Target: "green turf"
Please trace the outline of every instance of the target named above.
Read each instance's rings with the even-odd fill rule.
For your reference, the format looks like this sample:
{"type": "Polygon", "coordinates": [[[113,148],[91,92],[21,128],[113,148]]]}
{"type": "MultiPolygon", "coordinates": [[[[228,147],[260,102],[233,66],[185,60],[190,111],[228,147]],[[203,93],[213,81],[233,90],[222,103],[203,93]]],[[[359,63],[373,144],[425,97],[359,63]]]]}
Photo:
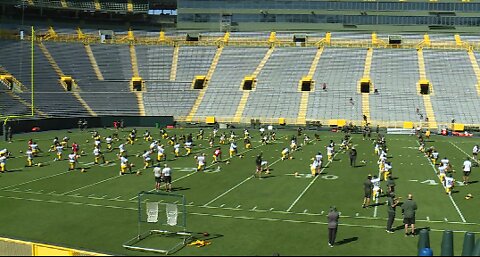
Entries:
{"type": "MultiPolygon", "coordinates": [[[[417,238],[405,238],[401,228],[394,234],[386,234],[385,229],[387,215],[384,197],[380,198],[378,207],[362,209],[363,191],[362,184],[368,174],[379,174],[371,138],[363,141],[361,135],[353,135],[352,142],[359,152],[356,168],[350,167],[347,154],[340,151],[317,178],[308,177],[310,160],[319,150],[325,155],[325,147],[332,138],[339,146],[343,133],[319,132],[321,141],[313,141],[294,152],[292,160],[280,160],[280,150],[289,144],[289,139],[296,131],[278,130],[276,143],[260,145],[257,131],[251,131],[253,150],[244,149],[241,130],[237,130],[239,151],[244,157],[233,157],[229,162],[211,165],[213,149],[209,148],[207,140],[196,140],[192,156],[173,159],[172,146],[167,146],[167,162],[173,169],[174,193],[185,195],[188,205],[187,229],[200,239],[209,239],[213,244],[202,248],[186,246],[175,255],[270,255],[277,253],[284,255],[416,255],[417,238]],[[327,246],[326,212],[331,205],[336,205],[341,214],[338,240],[339,244],[332,249],[327,246]],[[255,169],[254,158],[261,152],[271,165],[271,174],[261,179],[251,177],[255,169]],[[195,172],[194,154],[207,153],[208,172],[195,172]],[[201,233],[209,231],[210,236],[205,238],[201,233]],[[301,176],[292,176],[297,171],[301,176]]],[[[137,229],[137,194],[141,191],[151,191],[154,187],[152,168],[145,170],[140,176],[132,175],[118,176],[119,164],[116,158],[117,150],[106,154],[106,159],[111,161],[110,165],[91,166],[93,145],[90,133],[77,131],[55,131],[16,135],[13,143],[0,142],[0,149],[8,148],[15,156],[7,162],[8,173],[0,174],[0,217],[3,221],[0,231],[2,236],[120,255],[149,254],[124,249],[121,244],[135,236],[137,229]],[[65,135],[78,142],[87,155],[81,157],[79,167],[86,168],[86,172],[67,172],[67,161],[54,161],[53,153],[46,152],[54,136],[61,138],[65,135]],[[24,168],[26,160],[19,150],[26,151],[28,138],[34,138],[45,153],[34,161],[44,163],[43,167],[24,168]]],[[[411,192],[419,206],[417,213],[417,228],[430,227],[431,244],[435,254],[439,254],[442,231],[446,229],[455,230],[455,254],[460,255],[464,231],[479,232],[478,200],[480,196],[478,168],[474,168],[470,181],[477,181],[467,186],[458,185],[451,199],[445,193],[429,161],[419,150],[415,136],[386,135],[397,186],[397,195],[405,197],[411,192]],[[470,200],[463,199],[469,192],[475,197],[470,200]]],[[[478,139],[433,136],[426,146],[434,145],[439,151],[441,157],[447,155],[456,170],[455,179],[461,181],[461,165],[478,139]]],[[[135,157],[149,147],[141,138],[145,128],[137,131],[140,139],[133,145],[128,145],[129,160],[135,164],[134,170],[143,168],[142,157],[135,157]]],[[[197,133],[198,129],[168,129],[169,134],[197,133]]],[[[108,129],[99,129],[101,136],[107,136],[113,132],[108,129]]],[[[228,158],[228,145],[222,145],[224,159],[228,158]]],[[[400,209],[394,226],[402,226],[400,209]]],[[[155,138],[159,138],[158,130],[150,128],[155,138]]],[[[128,134],[126,130],[119,133],[122,139],[128,134]]],[[[305,131],[312,139],[315,132],[305,131]]],[[[212,129],[206,129],[207,136],[212,129]]]]}

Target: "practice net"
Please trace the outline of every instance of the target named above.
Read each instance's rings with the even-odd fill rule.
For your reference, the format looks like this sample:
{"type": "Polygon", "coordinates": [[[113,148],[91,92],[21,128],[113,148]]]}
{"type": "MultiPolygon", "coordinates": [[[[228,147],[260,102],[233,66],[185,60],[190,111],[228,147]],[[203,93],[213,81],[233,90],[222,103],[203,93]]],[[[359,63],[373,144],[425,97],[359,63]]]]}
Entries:
{"type": "Polygon", "coordinates": [[[123,244],[123,247],[133,250],[145,251],[166,254],[170,254],[179,250],[188,243],[191,236],[187,231],[186,221],[187,221],[186,201],[184,196],[176,194],[159,192],[140,192],[138,195],[138,230],[136,236],[123,244]]]}

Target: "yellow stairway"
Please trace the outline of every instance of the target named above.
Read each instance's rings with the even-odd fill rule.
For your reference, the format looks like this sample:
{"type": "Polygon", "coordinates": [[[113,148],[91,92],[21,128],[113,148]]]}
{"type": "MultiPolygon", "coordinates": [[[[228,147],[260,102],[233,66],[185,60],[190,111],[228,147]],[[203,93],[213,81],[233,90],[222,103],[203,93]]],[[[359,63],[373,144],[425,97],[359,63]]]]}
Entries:
{"type": "MultiPolygon", "coordinates": [[[[431,100],[430,95],[423,95],[423,100],[425,108],[426,117],[427,117],[429,122],[428,124],[429,128],[433,129],[438,128],[438,124],[437,124],[431,100]]],[[[417,52],[420,80],[425,80],[427,79],[425,66],[424,60],[423,51],[421,48],[417,50],[417,52]]],[[[420,95],[420,83],[417,83],[417,91],[420,95]]],[[[430,91],[433,92],[433,88],[430,84],[430,91]]]]}
{"type": "MultiPolygon", "coordinates": [[[[249,90],[244,90],[243,93],[242,97],[237,108],[233,121],[238,123],[240,122],[245,108],[251,91],[249,90]]],[[[263,68],[268,60],[271,56],[274,51],[274,47],[271,47],[266,53],[265,55],[259,64],[256,68],[252,75],[253,78],[256,78],[263,68]]]]}
{"type": "MultiPolygon", "coordinates": [[[[302,92],[302,94],[299,108],[299,112],[297,117],[296,124],[301,125],[305,125],[306,123],[306,119],[308,107],[309,96],[310,92],[314,91],[314,89],[311,89],[313,90],[309,92],[307,91],[302,92]]],[[[313,78],[322,54],[324,49],[324,47],[319,47],[314,58],[311,65],[307,76],[310,78],[313,78]]]]}
{"type": "MultiPolygon", "coordinates": [[[[51,55],[50,53],[43,43],[40,42],[38,45],[50,64],[57,74],[59,78],[63,77],[65,75],[51,55]]],[[[91,116],[97,116],[97,115],[83,99],[79,93],[79,91],[81,91],[80,87],[74,82],[74,87],[72,88],[76,88],[76,91],[72,91],[73,96],[75,97],[88,112],[91,116]]],[[[65,84],[62,82],[60,82],[60,86],[61,84],[65,90],[67,90],[65,84]]]]}
{"type": "Polygon", "coordinates": [[[196,113],[197,112],[200,105],[203,100],[205,94],[208,87],[208,84],[215,70],[223,50],[223,47],[218,47],[215,54],[208,72],[205,79],[205,83],[203,89],[200,90],[199,94],[186,119],[187,122],[191,122],[196,113]]]}

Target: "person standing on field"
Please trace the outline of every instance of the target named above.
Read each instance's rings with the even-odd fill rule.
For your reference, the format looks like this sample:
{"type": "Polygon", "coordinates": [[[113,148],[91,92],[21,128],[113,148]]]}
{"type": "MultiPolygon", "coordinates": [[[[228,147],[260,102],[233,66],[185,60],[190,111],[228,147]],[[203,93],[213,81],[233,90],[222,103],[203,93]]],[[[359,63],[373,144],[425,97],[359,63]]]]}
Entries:
{"type": "Polygon", "coordinates": [[[402,207],[402,211],[404,218],[405,232],[405,236],[412,235],[410,236],[415,236],[415,215],[417,208],[418,208],[416,203],[413,199],[413,198],[412,194],[409,194],[408,197],[407,201],[403,203],[402,207]],[[411,233],[408,232],[408,227],[410,226],[411,228],[411,233]]]}
{"type": "Polygon", "coordinates": [[[331,207],[327,217],[328,222],[329,240],[328,245],[331,247],[333,247],[335,243],[336,236],[338,228],[338,224],[339,216],[340,216],[335,206],[333,206],[331,207]]]}

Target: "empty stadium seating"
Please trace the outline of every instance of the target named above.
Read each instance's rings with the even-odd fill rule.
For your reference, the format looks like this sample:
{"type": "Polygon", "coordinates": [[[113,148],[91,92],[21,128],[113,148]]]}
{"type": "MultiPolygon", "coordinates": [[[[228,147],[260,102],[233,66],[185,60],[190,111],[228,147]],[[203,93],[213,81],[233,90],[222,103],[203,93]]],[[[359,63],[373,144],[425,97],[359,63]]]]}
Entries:
{"type": "MultiPolygon", "coordinates": [[[[306,121],[341,119],[357,121],[362,118],[362,95],[358,91],[358,82],[364,74],[367,48],[341,48],[324,45],[316,69],[310,70],[318,47],[275,46],[267,59],[268,46],[226,46],[219,52],[216,46],[168,45],[139,45],[91,43],[88,47],[81,43],[50,42],[46,41],[44,45],[49,54],[37,44],[34,48],[36,108],[52,116],[77,116],[92,115],[91,109],[97,115],[172,115],[181,120],[188,116],[201,93],[202,99],[191,120],[202,121],[208,116],[214,116],[221,121],[231,122],[236,114],[242,123],[254,119],[273,121],[279,118],[286,118],[290,124],[298,119],[301,102],[305,95],[298,89],[299,81],[308,74],[313,74],[314,88],[308,95],[306,121]],[[206,74],[212,72],[207,88],[202,91],[191,88],[195,76],[206,74]],[[65,92],[59,80],[59,74],[72,76],[78,86],[73,92],[65,92]],[[136,72],[134,61],[139,75],[145,82],[144,92],[137,93],[132,92],[130,81],[136,72]],[[241,86],[243,79],[253,74],[257,70],[255,86],[245,99],[241,86]],[[242,96],[246,104],[238,109],[242,96]],[[213,64],[216,54],[219,63],[213,64]],[[326,91],[321,88],[324,82],[327,87],[326,91]],[[137,56],[132,56],[132,46],[137,56]]],[[[471,54],[464,50],[424,49],[421,57],[415,49],[385,49],[373,48],[369,77],[378,94],[371,93],[369,99],[369,120],[375,123],[398,125],[404,121],[418,122],[426,113],[426,101],[419,93],[417,84],[422,74],[430,81],[432,90],[429,99],[437,122],[448,123],[453,119],[460,123],[477,124],[480,119],[480,104],[478,90],[478,77],[471,62],[479,60],[480,56],[476,51],[471,54]],[[423,58],[425,70],[421,71],[419,58],[423,58]]],[[[0,64],[2,72],[11,74],[28,88],[31,82],[30,44],[26,42],[0,40],[3,55],[0,64]]],[[[0,112],[12,114],[28,112],[28,108],[12,95],[5,92],[7,86],[0,84],[1,94],[0,112]]],[[[370,34],[334,33],[337,42],[352,40],[367,42],[372,39],[370,34]]],[[[232,33],[232,40],[243,40],[253,37],[252,42],[268,39],[268,33],[232,33]]],[[[455,44],[455,38],[451,35],[435,35],[430,38],[432,43],[455,44]]],[[[416,44],[422,39],[422,35],[405,35],[404,40],[416,44]]],[[[16,93],[28,103],[30,92],[16,93]]],[[[278,40],[288,40],[293,34],[279,34],[278,40]]],[[[464,40],[480,41],[479,37],[465,35],[464,40]]],[[[180,32],[172,32],[168,37],[182,37],[180,32]]],[[[378,35],[379,40],[386,40],[387,35],[378,35]]],[[[205,37],[220,36],[219,32],[205,37]]],[[[316,34],[317,39],[323,35],[316,34]]]]}

